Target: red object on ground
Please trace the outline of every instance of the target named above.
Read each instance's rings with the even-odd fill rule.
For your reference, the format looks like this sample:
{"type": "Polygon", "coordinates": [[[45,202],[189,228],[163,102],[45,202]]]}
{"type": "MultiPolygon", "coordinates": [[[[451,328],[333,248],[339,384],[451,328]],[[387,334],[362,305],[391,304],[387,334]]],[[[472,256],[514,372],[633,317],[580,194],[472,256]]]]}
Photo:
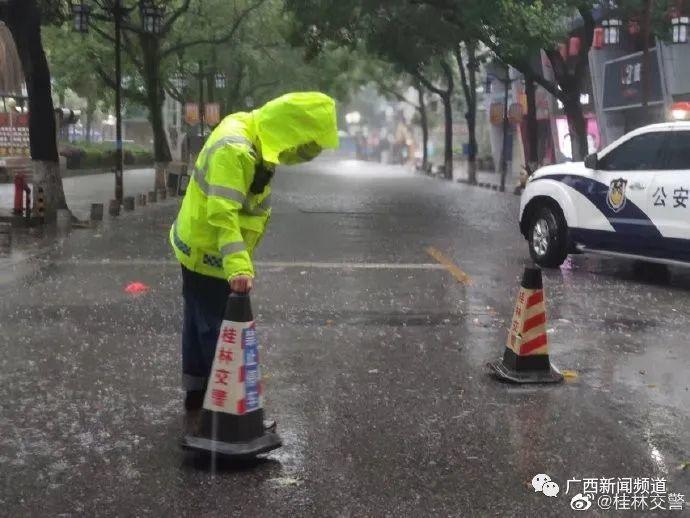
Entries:
{"type": "Polygon", "coordinates": [[[13,213],[16,215],[22,215],[24,207],[23,200],[25,183],[25,179],[24,174],[20,172],[15,175],[14,180],[14,208],[13,213]]]}
{"type": "Polygon", "coordinates": [[[142,293],[149,291],[150,287],[140,282],[134,282],[129,284],[128,284],[124,291],[131,294],[142,293]]]}

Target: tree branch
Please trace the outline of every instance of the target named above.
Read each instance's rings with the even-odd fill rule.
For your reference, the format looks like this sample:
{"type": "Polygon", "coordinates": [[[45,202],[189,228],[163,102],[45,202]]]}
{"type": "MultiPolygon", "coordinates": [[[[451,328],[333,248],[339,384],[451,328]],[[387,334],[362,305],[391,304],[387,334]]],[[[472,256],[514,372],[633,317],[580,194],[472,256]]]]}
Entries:
{"type": "MultiPolygon", "coordinates": [[[[114,90],[117,88],[117,84],[116,80],[109,76],[105,71],[100,64],[96,64],[95,68],[96,72],[105,84],[110,88],[114,90]]],[[[134,90],[121,87],[122,92],[126,97],[142,104],[146,104],[147,101],[146,96],[141,93],[134,90]]]]}
{"type": "Polygon", "coordinates": [[[266,0],[256,0],[254,3],[242,11],[232,25],[228,32],[216,38],[202,38],[186,42],[179,43],[161,51],[161,60],[179,51],[195,46],[206,44],[211,45],[215,45],[228,42],[233,38],[246,18],[254,11],[264,4],[266,0]]]}
{"type": "Polygon", "coordinates": [[[471,108],[473,105],[473,100],[468,81],[467,74],[463,60],[462,55],[461,42],[454,49],[455,56],[458,66],[460,73],[461,83],[462,87],[465,97],[468,108],[471,108]]]}
{"type": "Polygon", "coordinates": [[[380,81],[375,81],[378,87],[381,92],[386,93],[393,96],[399,101],[407,104],[413,107],[418,110],[421,108],[416,104],[410,101],[397,91],[380,81]]]}
{"type": "Polygon", "coordinates": [[[588,63],[589,52],[593,38],[595,22],[592,11],[591,9],[580,6],[578,10],[583,21],[583,33],[580,48],[574,73],[576,79],[581,78],[584,76],[588,63]]]}
{"type": "Polygon", "coordinates": [[[185,0],[183,4],[179,8],[173,12],[166,23],[162,26],[161,30],[161,34],[164,35],[168,33],[172,28],[181,15],[188,11],[192,0],[185,0]]]}

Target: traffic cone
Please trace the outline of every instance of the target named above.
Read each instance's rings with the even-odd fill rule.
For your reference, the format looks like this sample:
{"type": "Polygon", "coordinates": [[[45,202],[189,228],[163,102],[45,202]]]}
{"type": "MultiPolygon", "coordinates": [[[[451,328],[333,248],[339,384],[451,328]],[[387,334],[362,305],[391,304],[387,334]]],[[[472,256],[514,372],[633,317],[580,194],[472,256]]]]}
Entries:
{"type": "Polygon", "coordinates": [[[502,361],[498,361],[487,364],[493,369],[495,376],[502,380],[518,383],[553,383],[563,381],[563,376],[550,362],[548,351],[548,339],[546,329],[546,321],[545,302],[541,272],[540,268],[526,267],[524,272],[502,361]]]}
{"type": "Polygon", "coordinates": [[[280,447],[283,443],[275,430],[275,425],[267,430],[264,425],[263,402],[258,352],[258,346],[249,295],[232,293],[228,300],[205,396],[197,434],[185,436],[182,447],[199,452],[233,458],[249,458],[280,447]]]}

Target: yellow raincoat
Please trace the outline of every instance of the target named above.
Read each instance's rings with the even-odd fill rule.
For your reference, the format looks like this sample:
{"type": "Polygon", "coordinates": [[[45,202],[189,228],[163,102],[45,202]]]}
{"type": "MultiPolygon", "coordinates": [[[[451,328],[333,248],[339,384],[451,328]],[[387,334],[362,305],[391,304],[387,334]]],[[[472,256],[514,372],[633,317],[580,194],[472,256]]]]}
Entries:
{"type": "Polygon", "coordinates": [[[204,275],[226,279],[239,275],[255,275],[251,258],[254,250],[263,235],[271,214],[270,203],[271,190],[268,184],[260,194],[250,192],[257,163],[280,164],[279,154],[313,142],[322,148],[337,148],[338,143],[335,102],[325,94],[314,92],[299,92],[284,95],[249,113],[237,113],[227,116],[211,134],[199,155],[177,218],[170,231],[170,240],[177,259],[188,269],[204,275]]]}

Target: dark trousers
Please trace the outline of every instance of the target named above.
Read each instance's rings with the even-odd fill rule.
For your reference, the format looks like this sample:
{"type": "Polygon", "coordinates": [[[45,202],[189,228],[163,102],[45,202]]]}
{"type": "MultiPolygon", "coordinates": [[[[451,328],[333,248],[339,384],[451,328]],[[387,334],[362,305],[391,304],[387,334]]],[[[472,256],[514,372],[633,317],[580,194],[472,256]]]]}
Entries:
{"type": "Polygon", "coordinates": [[[183,386],[186,391],[205,391],[208,378],[211,370],[218,338],[230,289],[229,283],[224,280],[199,274],[182,267],[184,315],[183,322],[182,345],[183,386]]]}

